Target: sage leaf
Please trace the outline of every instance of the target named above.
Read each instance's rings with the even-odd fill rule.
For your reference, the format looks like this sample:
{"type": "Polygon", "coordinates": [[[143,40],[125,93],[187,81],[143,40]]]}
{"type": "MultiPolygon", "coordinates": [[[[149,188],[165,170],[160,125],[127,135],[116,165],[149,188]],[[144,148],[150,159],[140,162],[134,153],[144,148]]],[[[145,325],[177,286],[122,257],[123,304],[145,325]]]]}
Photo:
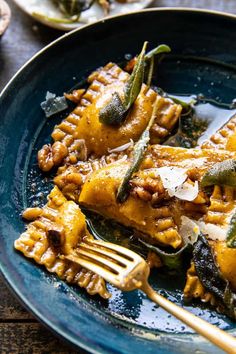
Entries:
{"type": "Polygon", "coordinates": [[[141,89],[143,82],[144,78],[145,60],[145,53],[147,45],[148,42],[144,42],[142,50],[138,57],[138,58],[128,82],[127,83],[125,87],[125,91],[124,104],[127,110],[129,109],[136,99],[141,89]]]}
{"type": "Polygon", "coordinates": [[[207,291],[214,295],[218,303],[221,307],[222,312],[226,314],[231,318],[236,319],[236,294],[230,287],[230,285],[227,280],[223,278],[216,263],[215,264],[214,258],[211,247],[208,242],[205,236],[200,233],[198,239],[194,245],[193,254],[193,260],[197,274],[201,282],[207,291]]]}
{"type": "Polygon", "coordinates": [[[152,79],[154,70],[154,56],[163,53],[167,53],[171,52],[171,48],[168,46],[164,44],[160,45],[148,52],[145,56],[145,60],[148,67],[149,68],[144,70],[148,72],[147,73],[146,78],[147,76],[146,82],[147,86],[151,86],[152,79]]]}
{"type": "Polygon", "coordinates": [[[234,214],[231,218],[228,231],[227,230],[226,241],[227,247],[234,248],[236,248],[236,213],[234,213],[234,214]]]}
{"type": "Polygon", "coordinates": [[[109,103],[100,110],[99,115],[99,119],[101,123],[111,125],[118,125],[125,120],[126,109],[118,93],[114,92],[112,96],[112,98],[109,103]]]}
{"type": "Polygon", "coordinates": [[[146,130],[142,133],[141,137],[134,147],[133,158],[132,164],[131,165],[128,169],[120,186],[118,190],[117,197],[117,201],[122,203],[123,202],[127,199],[129,192],[130,189],[129,182],[133,174],[134,173],[138,170],[141,163],[148,144],[150,139],[150,135],[149,131],[146,130]]]}
{"type": "Polygon", "coordinates": [[[189,246],[187,243],[176,252],[168,252],[164,251],[155,245],[155,246],[150,244],[146,242],[141,239],[139,239],[139,242],[143,244],[147,249],[155,253],[160,257],[163,264],[164,265],[169,268],[172,269],[178,269],[182,267],[182,255],[184,251],[186,251],[189,246]]]}
{"type": "Polygon", "coordinates": [[[148,52],[145,56],[145,60],[150,59],[156,55],[163,53],[167,53],[171,52],[171,48],[168,45],[162,44],[160,45],[148,52]]]}
{"type": "Polygon", "coordinates": [[[206,172],[201,181],[201,187],[206,187],[214,185],[225,185],[229,186],[236,187],[236,160],[232,159],[217,163],[211,168],[206,172]]]}
{"type": "Polygon", "coordinates": [[[148,74],[147,85],[150,86],[152,78],[154,66],[154,56],[161,53],[170,52],[170,48],[166,45],[160,45],[149,52],[145,55],[146,50],[148,42],[145,41],[142,48],[141,52],[138,57],[135,64],[131,75],[128,81],[125,86],[124,91],[122,99],[117,92],[114,93],[109,103],[99,111],[99,121],[104,124],[111,125],[120,125],[125,119],[129,110],[137,98],[140,92],[142,85],[144,81],[145,71],[147,64],[146,62],[149,61],[149,69],[148,74]]]}
{"type": "Polygon", "coordinates": [[[117,196],[117,201],[121,203],[123,203],[127,198],[129,194],[130,187],[129,182],[133,174],[138,170],[140,165],[142,161],[150,139],[150,129],[153,124],[154,120],[155,120],[158,107],[158,100],[156,100],[154,104],[152,115],[146,128],[142,134],[140,138],[134,146],[133,155],[133,159],[130,166],[127,171],[120,186],[119,185],[117,196]]]}
{"type": "Polygon", "coordinates": [[[154,58],[153,56],[150,60],[148,71],[146,84],[150,87],[151,85],[153,75],[154,67],[154,58]]]}
{"type": "Polygon", "coordinates": [[[209,292],[213,294],[221,301],[223,301],[224,293],[226,286],[226,281],[222,278],[220,274],[219,269],[215,263],[211,247],[204,234],[200,233],[197,242],[194,244],[193,257],[195,268],[200,280],[204,286],[209,292]]]}
{"type": "Polygon", "coordinates": [[[120,125],[125,119],[128,111],[136,99],[141,89],[142,83],[143,83],[145,62],[145,52],[147,45],[146,41],[143,46],[142,50],[135,65],[132,73],[125,87],[124,92],[124,96],[123,101],[117,92],[113,93],[112,97],[109,103],[99,111],[99,121],[104,124],[111,125],[120,125]]]}

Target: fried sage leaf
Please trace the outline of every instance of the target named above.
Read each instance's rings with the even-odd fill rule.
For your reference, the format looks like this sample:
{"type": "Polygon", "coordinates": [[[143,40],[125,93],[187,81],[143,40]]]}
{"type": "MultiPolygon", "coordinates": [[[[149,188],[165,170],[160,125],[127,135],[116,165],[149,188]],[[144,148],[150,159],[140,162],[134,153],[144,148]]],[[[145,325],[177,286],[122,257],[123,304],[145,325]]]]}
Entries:
{"type": "Polygon", "coordinates": [[[146,82],[147,86],[151,86],[152,78],[153,78],[154,64],[154,57],[150,57],[152,58],[149,61],[149,65],[147,75],[146,82]]]}
{"type": "Polygon", "coordinates": [[[118,125],[122,123],[125,119],[127,113],[130,108],[136,99],[140,91],[143,82],[145,62],[145,52],[147,45],[146,41],[143,46],[142,50],[135,65],[132,73],[125,87],[124,93],[124,97],[122,100],[117,92],[114,93],[109,103],[99,111],[99,122],[110,125],[118,125]]]}
{"type": "Polygon", "coordinates": [[[219,299],[223,302],[224,292],[226,287],[226,283],[224,279],[222,279],[220,275],[219,270],[214,261],[212,250],[205,236],[201,233],[198,238],[197,242],[195,243],[193,253],[193,259],[197,273],[202,283],[208,291],[212,293],[219,299]]]}
{"type": "Polygon", "coordinates": [[[226,241],[227,246],[231,248],[236,248],[236,212],[232,217],[230,221],[230,223],[229,228],[227,232],[226,241]]]}
{"type": "Polygon", "coordinates": [[[214,185],[225,185],[229,186],[236,187],[236,160],[232,159],[217,163],[211,168],[206,172],[201,181],[201,187],[206,187],[214,185]]]}
{"type": "Polygon", "coordinates": [[[145,55],[147,44],[145,41],[142,50],[137,59],[131,75],[126,85],[125,85],[123,97],[121,97],[116,91],[112,96],[110,102],[104,107],[100,110],[99,114],[99,118],[100,122],[109,125],[120,125],[125,119],[129,110],[135,101],[139,94],[144,81],[145,71],[146,66],[148,66],[147,84],[149,87],[151,83],[154,64],[154,56],[161,53],[166,53],[170,52],[170,48],[166,45],[162,44],[155,48],[145,55]]]}
{"type": "MultiPolygon", "coordinates": [[[[162,44],[158,46],[150,51],[145,55],[145,59],[147,67],[149,67],[144,71],[147,71],[146,76],[146,82],[147,86],[151,86],[153,76],[154,68],[154,59],[155,55],[161,54],[163,53],[167,53],[171,52],[171,48],[168,46],[164,44],[162,44]]],[[[161,56],[160,59],[161,61],[161,56]]]]}
{"type": "Polygon", "coordinates": [[[129,182],[133,174],[138,170],[140,165],[142,161],[147,147],[150,140],[150,129],[156,117],[157,110],[158,104],[158,103],[157,99],[154,105],[152,115],[148,124],[137,143],[134,146],[133,155],[133,159],[130,166],[127,171],[121,184],[119,187],[117,195],[117,201],[122,203],[126,200],[129,194],[130,187],[129,182]]]}
{"type": "Polygon", "coordinates": [[[121,184],[118,190],[117,197],[117,201],[122,203],[126,200],[129,194],[130,187],[129,182],[133,174],[134,173],[138,170],[145,152],[150,139],[150,134],[148,130],[146,130],[142,133],[141,137],[138,142],[134,145],[133,159],[131,166],[129,167],[121,184]]]}
{"type": "Polygon", "coordinates": [[[236,294],[231,290],[230,286],[226,280],[222,278],[219,269],[215,263],[211,248],[206,238],[203,234],[200,234],[197,241],[194,245],[193,255],[193,259],[197,274],[201,282],[205,286],[206,290],[213,294],[222,308],[222,311],[232,318],[236,319],[236,294]]]}
{"type": "Polygon", "coordinates": [[[118,93],[114,92],[111,100],[106,106],[101,109],[99,115],[99,119],[102,123],[110,125],[119,125],[124,120],[126,112],[127,112],[126,108],[123,103],[118,93]]]}
{"type": "Polygon", "coordinates": [[[177,269],[181,268],[183,263],[182,256],[183,252],[190,248],[191,248],[189,243],[188,245],[187,243],[176,252],[167,252],[163,250],[156,246],[150,244],[146,242],[139,238],[139,242],[143,244],[148,250],[152,251],[158,255],[160,257],[162,262],[164,266],[168,267],[170,269],[177,269]]]}
{"type": "Polygon", "coordinates": [[[168,45],[162,44],[158,46],[153,49],[146,54],[145,57],[146,60],[149,59],[153,58],[154,56],[162,53],[167,53],[171,52],[171,48],[168,45]]]}
{"type": "Polygon", "coordinates": [[[144,44],[141,52],[138,58],[131,75],[130,76],[129,80],[126,85],[125,88],[124,104],[127,110],[129,109],[136,99],[141,89],[144,78],[145,60],[145,53],[148,42],[144,42],[144,44]]]}

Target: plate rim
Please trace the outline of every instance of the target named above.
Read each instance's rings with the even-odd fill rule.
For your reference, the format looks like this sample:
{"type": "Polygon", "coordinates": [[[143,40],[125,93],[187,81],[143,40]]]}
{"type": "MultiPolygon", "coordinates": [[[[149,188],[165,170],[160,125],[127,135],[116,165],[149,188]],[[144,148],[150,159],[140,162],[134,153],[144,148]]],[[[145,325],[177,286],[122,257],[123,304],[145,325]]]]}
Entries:
{"type": "Polygon", "coordinates": [[[161,8],[155,7],[151,8],[143,9],[138,11],[134,11],[130,13],[115,15],[99,20],[90,24],[87,24],[81,27],[76,28],[70,31],[65,33],[54,40],[48,44],[38,51],[21,66],[11,78],[3,88],[0,92],[0,99],[11,84],[20,73],[32,62],[39,56],[53,46],[58,42],[65,39],[68,36],[70,36],[77,32],[98,24],[99,23],[104,23],[108,21],[112,21],[115,18],[123,17],[128,16],[132,16],[139,13],[154,12],[163,12],[167,11],[182,12],[180,11],[189,12],[210,14],[222,17],[226,17],[231,19],[236,20],[236,14],[221,11],[206,9],[193,8],[181,7],[163,7],[161,8]]]}
{"type": "MultiPolygon", "coordinates": [[[[181,7],[166,7],[160,8],[156,7],[154,8],[144,9],[123,14],[115,15],[97,21],[75,29],[60,36],[36,53],[28,60],[21,67],[13,76],[5,86],[0,93],[0,100],[14,81],[28,65],[43,53],[61,41],[77,32],[89,27],[97,25],[99,23],[103,23],[108,21],[112,21],[112,18],[127,17],[142,13],[151,12],[166,12],[170,11],[177,12],[191,12],[215,15],[221,17],[225,17],[236,21],[236,14],[213,10],[181,7]]],[[[7,267],[5,267],[0,258],[0,273],[5,283],[20,303],[41,323],[49,329],[52,333],[71,346],[76,348],[80,348],[95,354],[106,353],[110,353],[107,348],[103,347],[102,350],[97,350],[90,346],[91,342],[85,341],[78,337],[76,339],[68,333],[63,332],[60,328],[49,319],[42,316],[40,312],[36,308],[18,288],[14,283],[13,280],[8,277],[7,271],[7,267]]],[[[230,330],[227,332],[231,332],[235,330],[230,330]]],[[[198,335],[194,333],[193,335],[198,335]]]]}
{"type": "MultiPolygon", "coordinates": [[[[65,31],[70,31],[86,26],[87,24],[80,23],[78,22],[74,25],[72,24],[56,23],[48,21],[45,19],[40,18],[34,15],[31,11],[27,10],[27,7],[22,5],[21,1],[17,0],[13,0],[14,4],[18,6],[22,11],[33,19],[40,23],[44,25],[58,30],[65,31]]],[[[144,0],[147,2],[139,9],[141,10],[130,10],[128,13],[138,12],[147,7],[151,5],[151,3],[155,0],[144,0]]],[[[127,14],[125,13],[121,13],[123,14],[115,15],[109,15],[91,23],[89,24],[92,24],[105,19],[112,17],[127,14]]],[[[132,3],[128,4],[132,6],[132,3]]]]}

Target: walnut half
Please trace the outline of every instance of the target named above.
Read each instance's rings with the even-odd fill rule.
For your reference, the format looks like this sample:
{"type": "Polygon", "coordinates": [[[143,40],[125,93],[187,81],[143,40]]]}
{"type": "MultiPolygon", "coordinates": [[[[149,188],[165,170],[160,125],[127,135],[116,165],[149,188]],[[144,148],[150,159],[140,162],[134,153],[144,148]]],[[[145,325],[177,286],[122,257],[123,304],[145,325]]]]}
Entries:
{"type": "Polygon", "coordinates": [[[47,172],[51,170],[54,166],[56,166],[60,165],[63,160],[68,154],[68,150],[67,148],[63,143],[59,142],[55,142],[51,147],[51,144],[45,144],[38,152],[38,161],[39,167],[42,171],[47,172]]]}

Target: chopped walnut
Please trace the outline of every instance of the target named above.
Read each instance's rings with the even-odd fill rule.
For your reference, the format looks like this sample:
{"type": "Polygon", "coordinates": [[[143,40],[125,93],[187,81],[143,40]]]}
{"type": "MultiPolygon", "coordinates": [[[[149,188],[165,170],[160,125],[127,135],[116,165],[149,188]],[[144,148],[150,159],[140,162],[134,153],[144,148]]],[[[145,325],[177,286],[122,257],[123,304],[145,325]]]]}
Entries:
{"type": "Polygon", "coordinates": [[[52,146],[52,152],[54,165],[56,166],[60,165],[63,160],[68,154],[68,150],[66,146],[60,142],[55,142],[52,146]]]}
{"type": "Polygon", "coordinates": [[[170,199],[168,192],[165,190],[161,181],[159,178],[153,178],[149,176],[147,176],[143,178],[138,177],[134,177],[130,182],[131,187],[131,191],[130,194],[139,198],[145,201],[150,201],[153,206],[154,206],[160,203],[161,201],[170,199]]]}
{"type": "Polygon", "coordinates": [[[39,168],[45,172],[47,172],[51,170],[54,166],[56,166],[60,165],[63,160],[68,154],[68,150],[66,146],[60,142],[55,142],[52,146],[49,144],[44,145],[39,151],[38,154],[38,160],[39,168]]]}
{"type": "Polygon", "coordinates": [[[38,161],[39,167],[42,171],[46,172],[50,171],[53,167],[54,165],[52,153],[52,148],[51,144],[45,144],[47,145],[43,145],[42,150],[41,148],[38,152],[38,161]]]}
{"type": "Polygon", "coordinates": [[[141,199],[145,201],[151,201],[152,197],[151,193],[145,190],[144,188],[140,187],[136,187],[132,189],[130,193],[131,195],[136,196],[141,199]]]}

